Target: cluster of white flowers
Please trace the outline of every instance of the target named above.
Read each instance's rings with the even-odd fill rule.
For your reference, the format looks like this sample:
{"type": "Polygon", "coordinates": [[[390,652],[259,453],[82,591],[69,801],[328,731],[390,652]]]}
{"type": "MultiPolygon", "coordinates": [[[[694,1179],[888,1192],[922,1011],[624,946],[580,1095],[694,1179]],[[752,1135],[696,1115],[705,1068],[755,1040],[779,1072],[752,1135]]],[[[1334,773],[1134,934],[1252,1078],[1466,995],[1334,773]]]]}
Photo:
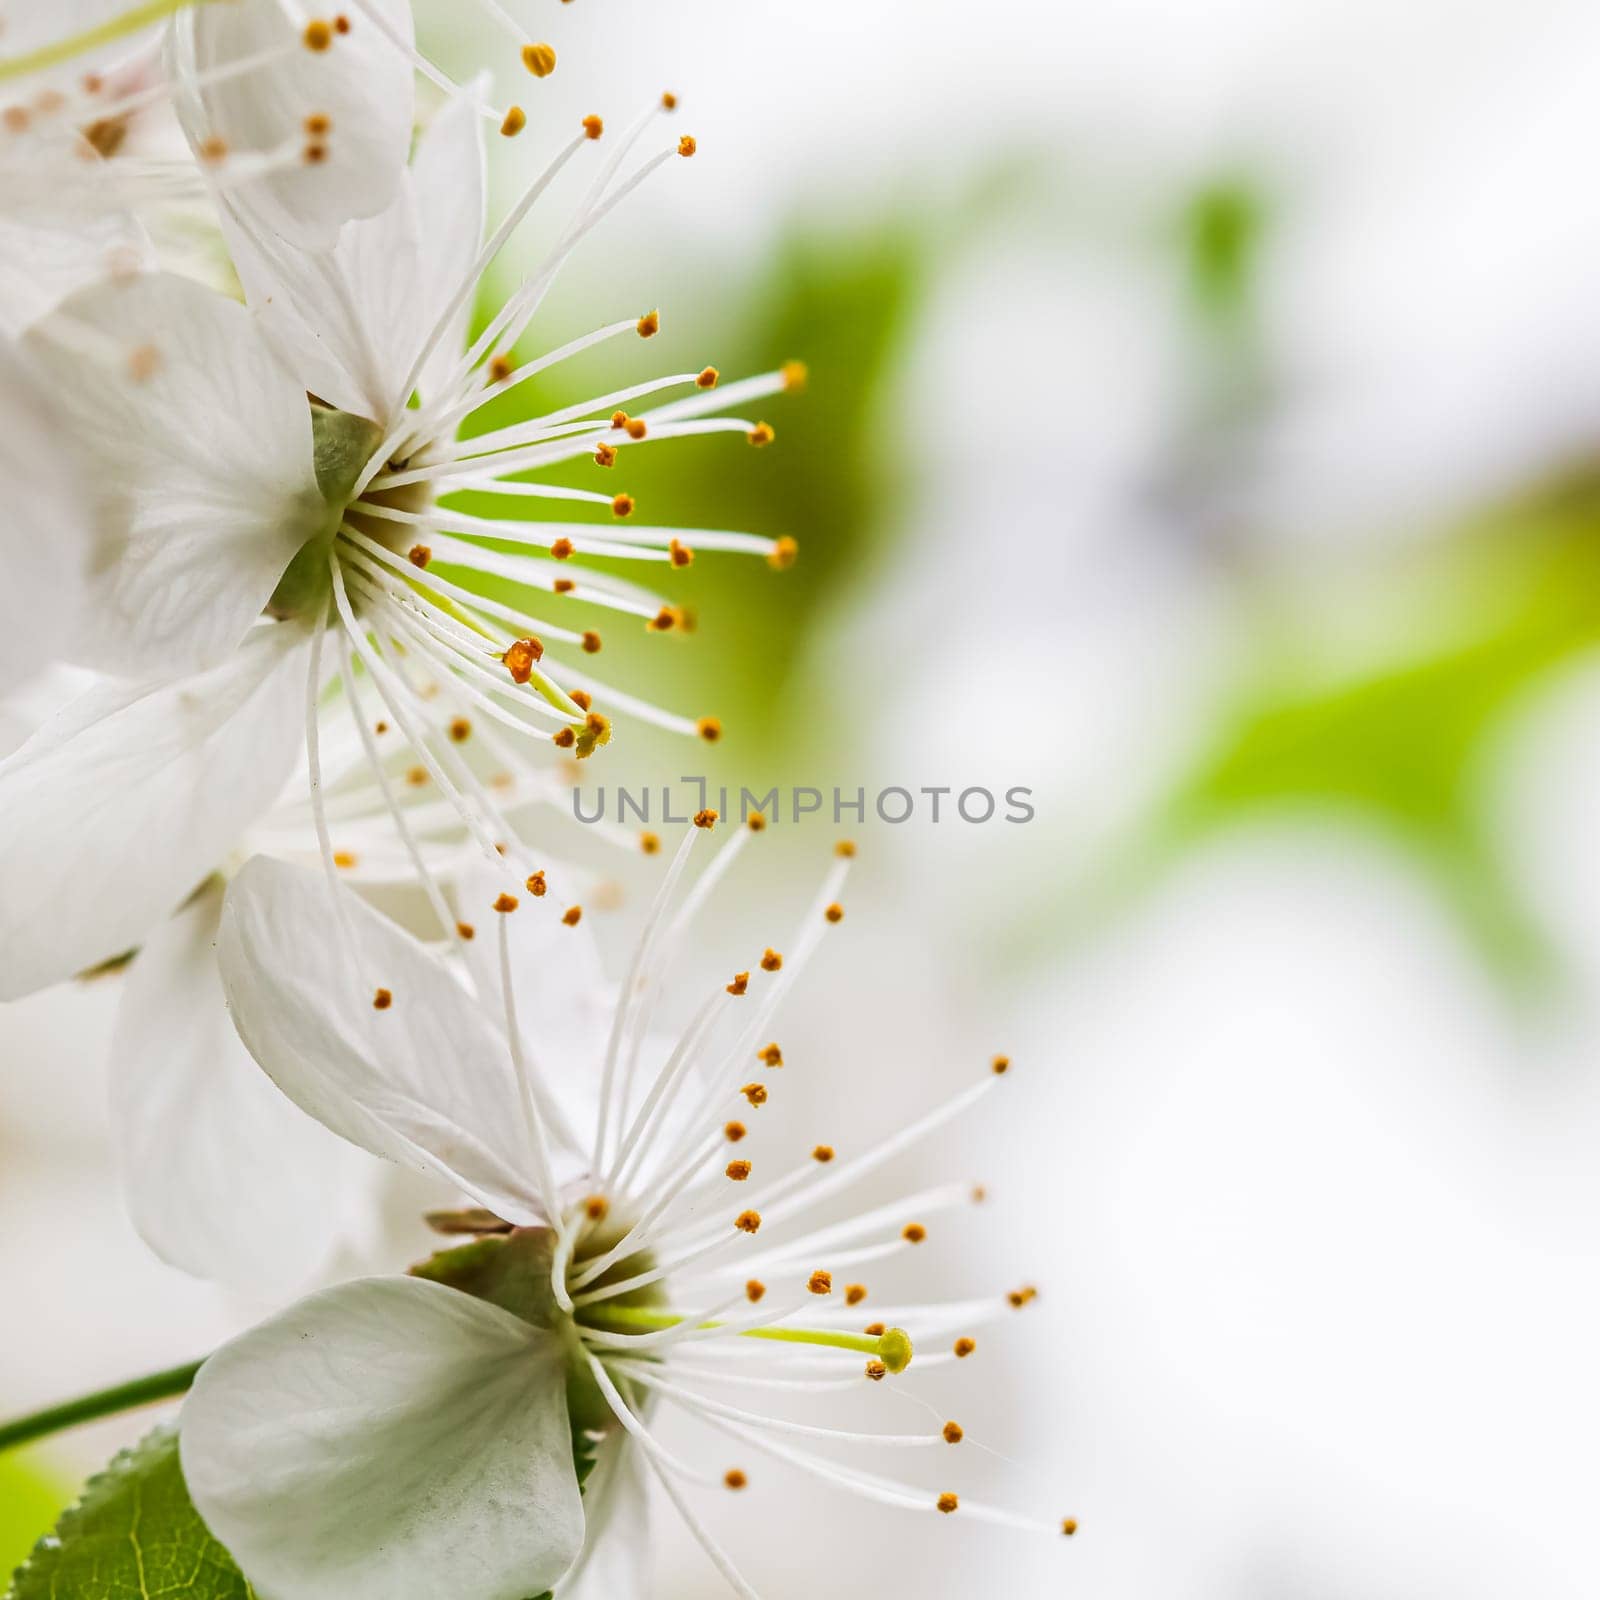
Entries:
{"type": "MultiPolygon", "coordinates": [[[[290,1600],[636,1592],[645,1477],[655,1475],[736,1591],[752,1593],[692,1511],[688,1489],[708,1475],[656,1441],[654,1411],[677,1407],[750,1448],[890,1505],[1041,1525],[832,1461],[815,1444],[949,1448],[962,1428],[890,1435],[782,1421],[718,1396],[725,1387],[811,1392],[854,1386],[974,1350],[971,1328],[1031,1294],[862,1314],[866,1290],[833,1274],[919,1245],[928,1212],[971,1200],[966,1182],[811,1228],[794,1224],[999,1084],[1003,1057],[965,1094],[852,1160],[823,1145],[770,1182],[734,1151],[747,1132],[734,1110],[762,1105],[783,1052],[765,1039],[775,1008],[841,910],[846,846],[792,941],[715,991],[672,1036],[655,1025],[675,955],[755,826],[740,828],[680,901],[692,847],[718,820],[702,812],[671,863],[624,983],[616,990],[533,825],[566,760],[591,755],[629,718],[715,740],[717,720],[676,716],[592,676],[601,613],[658,633],[682,621],[670,597],[585,565],[586,556],[685,567],[701,549],[793,561],[792,540],[635,524],[633,499],[549,481],[550,470],[588,458],[609,469],[638,445],[710,431],[773,439],[751,403],[802,383],[799,365],[723,386],[714,368],[655,376],[482,432],[481,409],[592,346],[656,333],[654,310],[521,355],[556,273],[622,199],[695,142],[662,129],[677,100],[665,93],[618,135],[593,114],[489,227],[484,141],[521,135],[526,115],[448,77],[416,50],[408,0],[357,0],[325,17],[292,0],[41,4],[6,15],[0,78],[0,443],[8,486],[0,661],[9,685],[50,672],[75,691],[0,768],[0,999],[130,961],[115,1048],[116,1119],[130,1210],[152,1248],[187,1271],[287,1294],[315,1280],[350,1201],[352,1146],[432,1175],[465,1200],[435,1224],[470,1239],[402,1277],[337,1284],[295,1304],[208,1361],[182,1414],[182,1461],[195,1504],[262,1596],[290,1600]],[[587,159],[595,170],[546,251],[499,307],[482,305],[485,274],[565,169],[587,159]],[[415,891],[409,933],[388,915],[396,888],[415,891]],[[532,502],[554,500],[589,520],[531,519],[532,502]]],[[[557,58],[492,0],[484,0],[535,85],[557,58]]]]}

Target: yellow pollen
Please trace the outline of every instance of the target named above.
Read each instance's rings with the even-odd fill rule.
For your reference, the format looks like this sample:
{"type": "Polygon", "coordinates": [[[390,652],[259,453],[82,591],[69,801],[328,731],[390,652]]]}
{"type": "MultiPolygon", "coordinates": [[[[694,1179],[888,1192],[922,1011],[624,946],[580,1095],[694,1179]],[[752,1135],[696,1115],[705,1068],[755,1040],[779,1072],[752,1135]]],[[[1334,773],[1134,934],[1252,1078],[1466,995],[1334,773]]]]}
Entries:
{"type": "Polygon", "coordinates": [[[770,424],[760,420],[748,433],[747,437],[750,444],[757,447],[763,447],[771,443],[775,438],[775,431],[770,424]]]}
{"type": "Polygon", "coordinates": [[[342,13],[337,15],[334,20],[334,26],[335,32],[341,35],[347,35],[350,31],[351,26],[348,16],[342,13]]]}
{"type": "Polygon", "coordinates": [[[597,1222],[603,1220],[609,1212],[609,1202],[603,1195],[590,1195],[584,1202],[585,1215],[591,1221],[597,1222]]]}
{"type": "Polygon", "coordinates": [[[853,859],[857,853],[857,848],[854,842],[847,840],[841,840],[836,843],[835,850],[835,855],[840,858],[847,859],[853,859]]]}
{"type": "Polygon", "coordinates": [[[229,152],[227,141],[218,136],[212,136],[203,141],[198,152],[200,160],[204,163],[214,165],[225,161],[229,152]]]}
{"type": "Polygon", "coordinates": [[[541,869],[533,873],[526,879],[525,886],[527,892],[536,898],[542,898],[547,892],[547,884],[545,871],[541,869]]]}
{"type": "Polygon", "coordinates": [[[844,915],[844,908],[836,902],[829,905],[825,910],[825,918],[830,923],[836,924],[842,920],[844,915]]]}
{"type": "Polygon", "coordinates": [[[692,548],[684,544],[674,537],[669,543],[669,555],[672,566],[683,567],[692,563],[694,559],[694,552],[692,548]]]}
{"type": "Polygon", "coordinates": [[[509,379],[514,370],[512,359],[507,354],[497,354],[489,364],[489,371],[492,381],[496,383],[502,383],[509,379]]]}
{"type": "Polygon", "coordinates": [[[574,703],[587,712],[592,708],[592,696],[586,691],[582,689],[577,689],[571,692],[570,697],[574,703]]]}
{"type": "Polygon", "coordinates": [[[654,618],[649,619],[646,624],[646,630],[652,632],[662,632],[671,631],[676,625],[678,618],[676,610],[669,606],[663,606],[654,618]]]}
{"type": "Polygon", "coordinates": [[[719,370],[713,366],[708,366],[701,371],[696,380],[697,386],[702,389],[713,389],[717,384],[720,377],[719,370]]]}
{"type": "Polygon", "coordinates": [[[558,561],[564,561],[570,558],[574,553],[575,547],[571,539],[566,537],[559,537],[551,544],[549,554],[558,561]]]}
{"type": "Polygon", "coordinates": [[[379,735],[387,734],[390,725],[385,720],[381,720],[375,723],[374,728],[375,733],[379,735]]]}
{"type": "Polygon", "coordinates": [[[747,1486],[748,1480],[746,1474],[740,1469],[731,1469],[724,1474],[724,1483],[729,1490],[736,1491],[742,1490],[747,1486]]]}
{"type": "Polygon", "coordinates": [[[766,1290],[765,1285],[758,1280],[752,1279],[747,1282],[745,1289],[747,1299],[752,1303],[757,1303],[764,1297],[766,1290]]]}
{"type": "Polygon", "coordinates": [[[697,732],[702,739],[709,743],[713,743],[720,739],[722,732],[720,720],[715,717],[707,716],[699,719],[697,723],[697,732]]]}
{"type": "Polygon", "coordinates": [[[459,743],[464,742],[471,736],[472,726],[470,720],[464,717],[457,717],[451,721],[448,731],[451,741],[459,743]]]}
{"type": "Polygon", "coordinates": [[[744,1124],[737,1121],[731,1121],[725,1124],[723,1132],[726,1139],[732,1143],[741,1142],[746,1136],[747,1130],[744,1124]]]}
{"type": "Polygon", "coordinates": [[[963,1359],[971,1355],[976,1349],[976,1341],[968,1336],[963,1336],[954,1341],[953,1352],[957,1358],[963,1359]]]}
{"type": "Polygon", "coordinates": [[[516,911],[519,905],[519,900],[508,893],[501,892],[493,903],[492,909],[501,914],[509,914],[516,911]]]}
{"type": "Polygon", "coordinates": [[[875,1359],[869,1359],[865,1365],[865,1376],[875,1382],[883,1380],[889,1370],[883,1361],[875,1359]]]}
{"type": "Polygon", "coordinates": [[[784,363],[780,369],[780,373],[785,390],[794,392],[804,389],[808,381],[809,373],[805,363],[797,360],[791,360],[784,363]]]}
{"type": "Polygon", "coordinates": [[[512,105],[506,113],[500,128],[501,135],[513,139],[525,129],[527,121],[526,114],[520,106],[512,105]]]}
{"type": "Polygon", "coordinates": [[[413,546],[408,553],[408,560],[419,569],[425,569],[430,564],[432,557],[431,549],[425,545],[419,543],[413,546]]]}
{"type": "Polygon", "coordinates": [[[663,93],[661,103],[664,109],[670,112],[675,110],[678,105],[678,97],[673,93],[669,91],[663,93]]]}
{"type": "Polygon", "coordinates": [[[769,1097],[767,1089],[761,1084],[752,1082],[742,1087],[740,1092],[753,1108],[758,1108],[765,1104],[769,1097]]]}
{"type": "Polygon", "coordinates": [[[719,819],[719,813],[713,809],[704,809],[696,813],[693,819],[694,826],[703,830],[712,830],[719,819]]]}
{"type": "Polygon", "coordinates": [[[853,1284],[846,1287],[845,1294],[847,1305],[854,1306],[859,1304],[867,1298],[868,1292],[866,1286],[859,1284],[853,1284]]]}
{"type": "Polygon", "coordinates": [[[392,1006],[393,1000],[392,992],[386,988],[380,987],[375,990],[373,1001],[373,1007],[377,1010],[387,1010],[392,1006]]]}
{"type": "Polygon", "coordinates": [[[331,130],[331,118],[325,114],[314,113],[307,116],[304,120],[303,127],[306,134],[312,137],[325,137],[331,130]]]}
{"type": "Polygon", "coordinates": [[[778,1068],[784,1065],[782,1052],[780,1046],[774,1041],[758,1052],[758,1059],[762,1061],[770,1068],[778,1068]]]}
{"type": "Polygon", "coordinates": [[[305,146],[302,153],[304,162],[308,165],[319,165],[326,161],[327,155],[327,148],[325,144],[315,141],[310,141],[305,146]]]}
{"type": "Polygon", "coordinates": [[[575,905],[568,908],[563,914],[562,920],[565,925],[571,927],[577,926],[581,921],[583,913],[581,905],[575,905]]]}
{"type": "Polygon", "coordinates": [[[864,1334],[870,1337],[882,1337],[886,1332],[886,1325],[880,1322],[875,1322],[866,1326],[863,1330],[864,1334]]]}
{"type": "Polygon", "coordinates": [[[581,646],[585,653],[593,654],[599,652],[602,647],[602,641],[598,632],[591,630],[586,630],[582,636],[581,646]]]}
{"type": "Polygon", "coordinates": [[[812,1158],[819,1163],[825,1164],[835,1159],[835,1150],[831,1146],[820,1144],[813,1148],[812,1158]]]}
{"type": "Polygon", "coordinates": [[[760,962],[761,969],[769,973],[781,970],[783,963],[782,955],[769,947],[765,951],[760,962]]]}
{"type": "Polygon", "coordinates": [[[946,1442],[953,1445],[961,1442],[964,1436],[964,1431],[959,1424],[953,1421],[947,1421],[942,1430],[942,1436],[946,1442]]]}
{"type": "Polygon", "coordinates": [[[457,922],[456,929],[458,936],[464,941],[470,941],[475,938],[475,928],[472,924],[464,922],[457,922]]]}
{"type": "Polygon", "coordinates": [[[1031,1286],[1025,1286],[1020,1289],[1008,1293],[1007,1300],[1013,1309],[1022,1309],[1038,1297],[1038,1290],[1031,1286]]]}
{"type": "Polygon", "coordinates": [[[751,832],[758,833],[765,830],[767,826],[767,819],[763,813],[758,811],[751,814],[748,818],[746,824],[751,832]]]}
{"type": "Polygon", "coordinates": [[[1075,1535],[1078,1530],[1078,1523],[1076,1519],[1069,1517],[1062,1520],[1061,1531],[1064,1536],[1071,1537],[1075,1535]]]}
{"type": "Polygon", "coordinates": [[[808,1280],[808,1291],[815,1295],[824,1296],[832,1293],[832,1278],[829,1272],[820,1269],[813,1272],[808,1280]]]}
{"type": "Polygon", "coordinates": [[[575,581],[569,578],[562,577],[554,580],[552,584],[552,591],[557,594],[571,594],[577,586],[575,581]]]}
{"type": "Polygon", "coordinates": [[[357,857],[354,853],[347,850],[334,851],[333,859],[335,866],[340,869],[349,870],[357,864],[357,857]]]}
{"type": "Polygon", "coordinates": [[[524,46],[522,53],[523,64],[534,77],[542,79],[549,76],[556,68],[556,51],[548,43],[538,43],[524,46]]]}
{"type": "Polygon", "coordinates": [[[614,515],[619,518],[625,518],[631,515],[635,509],[636,503],[633,496],[625,493],[621,493],[613,497],[612,504],[612,510],[614,515]]]}
{"type": "Polygon", "coordinates": [[[959,1503],[958,1495],[951,1492],[940,1493],[936,1502],[937,1509],[942,1513],[949,1514],[953,1513],[958,1509],[959,1503]]]}
{"type": "Polygon", "coordinates": [[[786,570],[794,565],[798,557],[798,542],[790,536],[782,536],[776,540],[773,550],[767,556],[768,564],[775,570],[786,570]]]}
{"type": "Polygon", "coordinates": [[[748,1210],[739,1214],[735,1221],[734,1226],[740,1231],[750,1234],[755,1234],[761,1226],[761,1218],[759,1213],[753,1210],[748,1210]]]}
{"type": "Polygon", "coordinates": [[[629,419],[628,414],[623,410],[619,409],[612,414],[611,425],[614,430],[621,430],[625,428],[629,419]]]}
{"type": "Polygon", "coordinates": [[[639,318],[636,325],[639,336],[643,338],[649,338],[655,335],[660,329],[660,317],[658,311],[652,310],[639,318]]]}
{"type": "Polygon", "coordinates": [[[992,1061],[992,1070],[997,1075],[1003,1075],[1010,1069],[1010,1058],[1004,1055],[996,1055],[992,1061]]]}
{"type": "Polygon", "coordinates": [[[659,836],[649,831],[643,831],[640,836],[640,848],[647,855],[654,855],[660,852],[661,844],[659,836]]]}
{"type": "Polygon", "coordinates": [[[326,20],[316,19],[306,24],[302,37],[305,47],[314,52],[324,52],[332,46],[334,29],[326,20]]]}
{"type": "Polygon", "coordinates": [[[502,661],[513,681],[520,685],[529,683],[534,665],[542,659],[544,648],[541,641],[535,637],[530,636],[514,641],[502,655],[502,661]]]}
{"type": "Polygon", "coordinates": [[[552,741],[558,748],[567,749],[572,747],[576,741],[576,735],[572,727],[563,727],[552,736],[552,741]]]}
{"type": "Polygon", "coordinates": [[[988,1190],[984,1185],[978,1184],[973,1186],[970,1195],[972,1202],[976,1204],[984,1203],[988,1197],[988,1190]]]}
{"type": "Polygon", "coordinates": [[[741,1182],[747,1180],[752,1170],[752,1163],[747,1160],[735,1160],[728,1163],[725,1169],[725,1175],[732,1181],[741,1182]]]}
{"type": "Polygon", "coordinates": [[[748,972],[737,973],[732,982],[726,986],[726,992],[737,997],[744,996],[747,992],[749,976],[748,972]]]}
{"type": "Polygon", "coordinates": [[[646,437],[648,430],[648,423],[643,418],[630,417],[624,425],[624,430],[632,440],[639,441],[646,437]]]}
{"type": "Polygon", "coordinates": [[[426,768],[419,766],[409,768],[406,775],[407,783],[413,787],[421,787],[426,785],[430,779],[426,768]]]}
{"type": "Polygon", "coordinates": [[[601,117],[592,114],[583,118],[582,123],[583,130],[590,140],[598,140],[604,132],[604,125],[601,117]]]}
{"type": "Polygon", "coordinates": [[[919,1244],[925,1241],[927,1234],[926,1228],[921,1223],[909,1223],[902,1231],[902,1236],[908,1243],[919,1244]]]}
{"type": "Polygon", "coordinates": [[[608,468],[614,466],[616,459],[616,448],[601,442],[596,449],[594,459],[599,466],[608,468]]]}
{"type": "Polygon", "coordinates": [[[686,135],[680,139],[677,149],[679,156],[686,158],[691,157],[696,153],[697,147],[696,141],[692,136],[686,135]]]}

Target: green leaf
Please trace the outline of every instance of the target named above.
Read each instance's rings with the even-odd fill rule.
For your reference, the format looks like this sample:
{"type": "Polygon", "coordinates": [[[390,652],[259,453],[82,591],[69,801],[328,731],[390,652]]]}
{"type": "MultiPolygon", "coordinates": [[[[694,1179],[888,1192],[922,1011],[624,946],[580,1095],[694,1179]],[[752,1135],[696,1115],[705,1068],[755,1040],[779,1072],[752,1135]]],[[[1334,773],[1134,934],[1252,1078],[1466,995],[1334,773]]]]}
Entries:
{"type": "Polygon", "coordinates": [[[205,1526],[189,1497],[179,1461],[176,1429],[158,1428],[137,1446],[118,1455],[106,1470],[90,1481],[79,1503],[63,1515],[54,1532],[41,1540],[27,1562],[16,1573],[7,1600],[213,1600],[253,1600],[256,1593],[205,1526]]]}

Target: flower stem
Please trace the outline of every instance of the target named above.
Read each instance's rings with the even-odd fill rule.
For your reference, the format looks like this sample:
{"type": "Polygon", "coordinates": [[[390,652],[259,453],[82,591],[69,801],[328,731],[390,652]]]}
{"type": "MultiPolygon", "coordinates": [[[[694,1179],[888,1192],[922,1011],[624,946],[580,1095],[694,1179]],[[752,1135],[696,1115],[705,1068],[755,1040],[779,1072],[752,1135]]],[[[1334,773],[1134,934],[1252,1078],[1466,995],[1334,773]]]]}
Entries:
{"type": "Polygon", "coordinates": [[[21,56],[0,60],[0,81],[22,76],[67,62],[78,55],[168,17],[192,3],[206,3],[206,0],[145,0],[126,11],[103,22],[21,56]]]}
{"type": "Polygon", "coordinates": [[[87,1422],[184,1394],[192,1385],[202,1363],[195,1362],[99,1391],[0,1425],[0,1452],[87,1422]]]}

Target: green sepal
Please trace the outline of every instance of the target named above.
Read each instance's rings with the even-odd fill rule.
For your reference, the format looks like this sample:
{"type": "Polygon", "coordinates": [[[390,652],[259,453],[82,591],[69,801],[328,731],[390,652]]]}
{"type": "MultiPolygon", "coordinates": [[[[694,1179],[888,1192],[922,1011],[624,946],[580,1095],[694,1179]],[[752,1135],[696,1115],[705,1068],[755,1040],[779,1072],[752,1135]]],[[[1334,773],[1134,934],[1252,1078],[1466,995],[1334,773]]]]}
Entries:
{"type": "Polygon", "coordinates": [[[180,1466],[176,1428],[162,1427],[114,1458],[105,1470],[89,1481],[79,1502],[66,1512],[14,1576],[6,1600],[235,1600],[255,1600],[255,1592],[221,1544],[211,1535],[191,1502],[180,1466]]]}
{"type": "Polygon", "coordinates": [[[314,526],[281,577],[265,609],[268,615],[280,620],[306,617],[322,609],[330,589],[329,557],[337,531],[363,472],[382,441],[382,430],[370,420],[314,402],[311,406],[314,470],[324,510],[310,518],[314,526]]]}

